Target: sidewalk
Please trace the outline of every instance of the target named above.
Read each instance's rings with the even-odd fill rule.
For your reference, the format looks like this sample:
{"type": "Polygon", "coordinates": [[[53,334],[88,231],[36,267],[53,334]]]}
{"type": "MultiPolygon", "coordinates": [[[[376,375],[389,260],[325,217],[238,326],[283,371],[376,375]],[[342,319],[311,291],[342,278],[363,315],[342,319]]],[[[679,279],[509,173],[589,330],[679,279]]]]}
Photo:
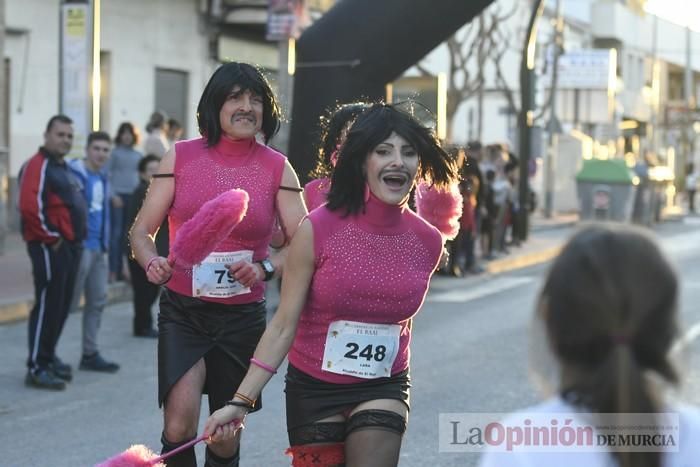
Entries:
{"type": "MultiPolygon", "coordinates": [[[[32,272],[25,244],[18,233],[14,232],[7,236],[4,255],[0,255],[0,324],[8,323],[27,319],[33,305],[34,297],[32,272]]],[[[549,219],[536,215],[531,218],[531,236],[522,247],[512,248],[509,255],[490,261],[485,266],[488,272],[493,274],[524,267],[547,261],[557,254],[561,242],[547,233],[555,229],[569,227],[575,224],[578,220],[575,215],[564,215],[549,219]]],[[[131,289],[128,283],[121,283],[110,284],[108,304],[131,300],[131,289]]]]}
{"type": "MultiPolygon", "coordinates": [[[[34,301],[34,292],[31,265],[25,244],[18,232],[11,232],[6,236],[5,252],[0,258],[0,325],[7,323],[28,319],[34,301]]],[[[125,301],[131,299],[131,289],[128,283],[116,283],[109,286],[108,300],[109,304],[125,301]]]]}

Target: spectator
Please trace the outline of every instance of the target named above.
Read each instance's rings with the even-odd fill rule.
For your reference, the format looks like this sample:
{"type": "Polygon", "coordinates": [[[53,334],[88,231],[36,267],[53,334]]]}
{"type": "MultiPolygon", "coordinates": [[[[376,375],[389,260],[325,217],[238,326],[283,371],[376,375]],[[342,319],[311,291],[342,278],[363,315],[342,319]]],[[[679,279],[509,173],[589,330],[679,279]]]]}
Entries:
{"type": "Polygon", "coordinates": [[[130,197],[138,183],[137,167],[142,155],[133,148],[138,144],[139,136],[134,126],[129,122],[124,122],[119,126],[115,140],[115,145],[110,158],[108,171],[111,200],[109,260],[109,282],[126,278],[123,268],[124,246],[126,238],[127,225],[125,221],[126,207],[129,203],[130,197]]]}
{"type": "Polygon", "coordinates": [[[497,214],[494,223],[493,245],[496,251],[507,254],[508,250],[505,244],[505,239],[507,227],[510,220],[510,208],[513,198],[513,188],[508,178],[505,170],[508,163],[508,156],[502,145],[498,144],[492,144],[487,149],[488,157],[493,165],[495,173],[495,179],[492,185],[494,196],[494,203],[497,210],[497,214]]]}
{"type": "MultiPolygon", "coordinates": [[[[439,270],[450,276],[458,277],[462,277],[464,271],[460,264],[463,253],[463,234],[461,228],[461,220],[460,222],[460,230],[458,234],[454,239],[446,241],[445,248],[448,253],[446,264],[439,270]]],[[[453,161],[461,177],[465,161],[466,155],[463,148],[457,146],[445,147],[445,150],[453,161]]],[[[460,184],[460,192],[462,187],[460,184]]]]}
{"type": "Polygon", "coordinates": [[[26,243],[32,266],[35,295],[35,301],[28,320],[28,332],[29,354],[27,362],[28,370],[25,381],[26,385],[44,389],[63,390],[72,378],[72,368],[58,358],[55,352],[70,306],[86,228],[86,204],[79,191],[78,183],[63,158],[71,151],[73,136],[72,120],[65,115],[55,115],[49,120],[44,135],[44,146],[22,166],[19,176],[19,204],[22,234],[26,243]]]}
{"type": "Polygon", "coordinates": [[[148,134],[144,143],[144,154],[153,154],[161,158],[164,156],[170,147],[167,138],[167,119],[164,113],[157,111],[152,113],[146,128],[148,134]]]}
{"type": "Polygon", "coordinates": [[[181,140],[183,135],[184,130],[181,123],[177,120],[173,118],[170,118],[167,123],[167,138],[169,147],[172,147],[176,142],[181,140]]]}
{"type": "MultiPolygon", "coordinates": [[[[143,268],[129,255],[128,263],[130,272],[133,295],[134,314],[133,325],[133,335],[137,337],[144,337],[157,338],[158,334],[153,325],[153,320],[151,309],[158,296],[160,287],[149,281],[143,268]]],[[[132,194],[127,210],[127,226],[133,225],[148,190],[152,176],[157,172],[159,164],[159,157],[150,154],[142,158],[138,166],[140,181],[139,185],[132,194]]],[[[168,257],[168,224],[166,219],[156,234],[155,244],[158,255],[168,257]]]]}
{"type": "Polygon", "coordinates": [[[517,158],[511,155],[511,158],[504,168],[505,174],[511,189],[507,207],[507,223],[510,227],[510,240],[506,241],[504,235],[504,243],[515,246],[520,246],[521,240],[524,236],[519,224],[518,219],[521,207],[519,193],[519,167],[517,158]]]}
{"type": "MultiPolygon", "coordinates": [[[[553,445],[548,452],[546,445],[530,451],[523,445],[510,452],[487,452],[481,460],[480,467],[613,467],[676,467],[697,466],[700,458],[700,413],[697,409],[671,402],[657,391],[662,381],[676,385],[678,376],[670,360],[671,349],[678,336],[678,279],[668,260],[647,232],[635,227],[606,224],[587,227],[574,235],[551,266],[538,301],[535,329],[542,332],[532,337],[535,345],[546,340],[540,351],[547,354],[553,353],[558,367],[557,395],[538,405],[521,411],[530,420],[546,416],[548,429],[560,420],[562,425],[595,427],[595,431],[616,425],[628,427],[605,432],[616,437],[630,433],[640,435],[636,426],[646,426],[645,436],[656,438],[657,434],[674,435],[676,444],[666,452],[652,451],[653,446],[623,444],[609,445],[610,451],[601,451],[601,445],[553,445]],[[679,427],[671,432],[658,416],[662,411],[678,414],[679,427]],[[650,418],[643,421],[627,419],[626,414],[644,414],[650,418]]],[[[510,432],[513,420],[523,420],[523,416],[513,416],[500,424],[510,432]]],[[[548,375],[552,368],[543,369],[548,375]]]]}
{"type": "Polygon", "coordinates": [[[695,214],[695,198],[697,189],[698,181],[698,174],[695,169],[693,162],[687,164],[686,176],[685,181],[685,186],[687,195],[688,203],[688,210],[690,214],[695,214]]]}
{"type": "Polygon", "coordinates": [[[484,210],[485,214],[481,219],[480,232],[481,250],[483,259],[493,259],[494,233],[494,225],[497,219],[499,211],[494,199],[495,195],[493,186],[496,176],[494,170],[487,170],[486,175],[486,182],[484,186],[483,193],[484,210]]]}
{"type": "Polygon", "coordinates": [[[79,368],[82,370],[114,373],[119,370],[119,365],[104,359],[98,350],[97,339],[103,311],[107,301],[108,267],[106,258],[109,242],[109,199],[108,176],[103,169],[110,156],[110,137],[106,132],[96,131],[88,135],[85,159],[72,161],[69,166],[80,182],[80,189],[88,207],[87,224],[87,235],[83,242],[83,250],[74,290],[71,308],[75,312],[82,292],[85,296],[82,325],[83,336],[82,341],[82,355],[79,368]]]}
{"type": "Polygon", "coordinates": [[[464,179],[460,185],[460,189],[463,197],[463,212],[460,221],[460,236],[461,248],[464,253],[464,262],[463,271],[475,274],[483,273],[483,268],[477,264],[475,253],[475,249],[477,234],[477,211],[478,207],[477,194],[480,190],[479,180],[476,175],[470,174],[464,179]]]}
{"type": "Polygon", "coordinates": [[[484,175],[481,170],[480,166],[480,162],[483,158],[483,148],[480,141],[472,141],[467,144],[466,158],[462,172],[462,178],[467,184],[463,188],[468,189],[470,196],[470,200],[473,204],[474,218],[473,238],[463,240],[465,247],[469,247],[471,240],[471,251],[466,250],[467,255],[466,262],[470,272],[475,273],[483,272],[483,268],[477,263],[475,254],[476,244],[481,240],[481,231],[482,221],[488,214],[484,197],[485,184],[484,175]]]}

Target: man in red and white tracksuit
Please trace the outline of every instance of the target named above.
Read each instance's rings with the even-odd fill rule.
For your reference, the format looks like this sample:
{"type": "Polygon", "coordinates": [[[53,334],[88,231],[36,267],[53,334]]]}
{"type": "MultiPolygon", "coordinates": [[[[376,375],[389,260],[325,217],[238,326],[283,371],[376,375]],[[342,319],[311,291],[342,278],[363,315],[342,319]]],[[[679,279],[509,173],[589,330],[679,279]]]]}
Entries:
{"type": "Polygon", "coordinates": [[[35,303],[30,315],[28,329],[29,354],[27,363],[28,367],[25,384],[29,386],[46,389],[62,390],[72,378],[71,367],[56,357],[55,349],[68,314],[82,249],[82,242],[86,233],[86,203],[80,192],[80,186],[64,160],[64,156],[70,152],[73,139],[72,121],[67,116],[57,115],[49,120],[44,137],[44,145],[23,166],[20,173],[19,207],[21,216],[22,232],[32,264],[35,292],[35,303]]]}

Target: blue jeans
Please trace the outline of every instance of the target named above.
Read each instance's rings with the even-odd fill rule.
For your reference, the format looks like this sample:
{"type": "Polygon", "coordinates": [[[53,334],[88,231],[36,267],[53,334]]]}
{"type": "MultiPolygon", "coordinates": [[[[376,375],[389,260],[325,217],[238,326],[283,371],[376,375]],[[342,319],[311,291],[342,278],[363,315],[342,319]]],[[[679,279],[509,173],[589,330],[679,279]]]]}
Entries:
{"type": "Polygon", "coordinates": [[[119,279],[123,278],[122,272],[123,258],[125,254],[126,234],[128,230],[131,226],[126,226],[126,219],[127,207],[131,198],[131,194],[126,194],[120,193],[116,195],[122,199],[123,204],[123,208],[115,208],[112,204],[110,219],[111,224],[110,229],[109,262],[109,271],[119,279]]]}

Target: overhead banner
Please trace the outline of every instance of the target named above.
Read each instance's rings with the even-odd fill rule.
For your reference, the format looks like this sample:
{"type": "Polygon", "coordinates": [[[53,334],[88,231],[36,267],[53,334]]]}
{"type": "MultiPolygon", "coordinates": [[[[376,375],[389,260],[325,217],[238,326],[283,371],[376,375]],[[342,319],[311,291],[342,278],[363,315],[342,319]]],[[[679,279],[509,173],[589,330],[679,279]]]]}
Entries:
{"type": "Polygon", "coordinates": [[[307,6],[305,0],[269,0],[268,7],[267,33],[266,38],[271,41],[284,41],[290,38],[296,39],[300,36],[302,31],[310,24],[310,18],[307,6]]]}
{"type": "Polygon", "coordinates": [[[83,157],[86,139],[91,127],[91,108],[90,85],[92,23],[90,15],[91,10],[89,2],[85,1],[81,3],[65,3],[61,4],[60,55],[60,112],[71,118],[74,123],[74,134],[73,147],[69,157],[83,157]]]}

